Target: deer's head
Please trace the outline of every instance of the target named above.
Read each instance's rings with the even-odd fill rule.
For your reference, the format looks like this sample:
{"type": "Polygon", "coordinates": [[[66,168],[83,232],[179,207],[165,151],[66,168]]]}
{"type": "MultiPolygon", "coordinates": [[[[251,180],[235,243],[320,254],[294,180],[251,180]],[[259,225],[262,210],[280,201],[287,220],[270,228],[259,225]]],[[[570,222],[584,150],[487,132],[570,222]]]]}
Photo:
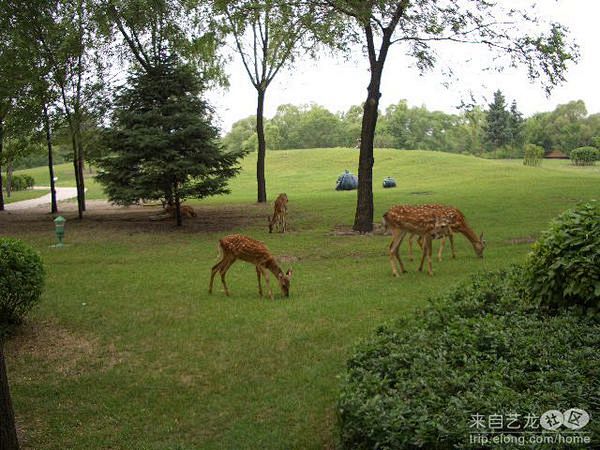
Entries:
{"type": "Polygon", "coordinates": [[[482,232],[479,237],[479,242],[476,242],[474,245],[475,250],[478,257],[483,258],[483,252],[485,248],[486,244],[486,242],[484,238],[483,237],[483,232],[482,232]]]}
{"type": "Polygon", "coordinates": [[[292,269],[290,268],[286,273],[280,272],[278,276],[278,280],[283,294],[285,297],[289,297],[290,281],[292,277],[292,269]]]}

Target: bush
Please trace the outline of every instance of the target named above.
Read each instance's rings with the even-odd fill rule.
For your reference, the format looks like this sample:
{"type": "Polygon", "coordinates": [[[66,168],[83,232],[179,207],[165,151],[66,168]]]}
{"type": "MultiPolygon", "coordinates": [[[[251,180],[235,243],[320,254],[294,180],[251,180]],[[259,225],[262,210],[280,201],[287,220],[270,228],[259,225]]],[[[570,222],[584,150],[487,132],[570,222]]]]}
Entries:
{"type": "MultiPolygon", "coordinates": [[[[13,175],[11,179],[11,191],[20,191],[28,189],[33,187],[35,182],[33,177],[29,175],[25,174],[19,175],[13,175]]],[[[7,180],[4,176],[3,181],[4,188],[6,188],[6,184],[7,180]]]]}
{"type": "Polygon", "coordinates": [[[591,165],[595,165],[595,163],[600,157],[600,153],[597,148],[591,147],[582,147],[571,150],[570,157],[574,165],[585,166],[591,165]]]}
{"type": "Polygon", "coordinates": [[[526,144],[524,148],[524,157],[523,164],[530,166],[539,166],[543,160],[544,154],[544,149],[540,146],[533,144],[526,144]]]}
{"type": "Polygon", "coordinates": [[[26,314],[39,300],[42,290],[44,278],[44,270],[40,256],[30,248],[18,240],[9,238],[0,238],[0,328],[5,328],[11,325],[20,323],[26,314]]]}
{"type": "Polygon", "coordinates": [[[579,305],[596,308],[600,307],[600,205],[593,201],[565,212],[555,219],[535,244],[527,262],[527,276],[532,297],[538,300],[541,304],[553,307],[564,305],[579,305]]]}
{"type": "MultiPolygon", "coordinates": [[[[342,444],[348,449],[414,449],[491,448],[485,445],[470,442],[474,414],[482,416],[520,414],[513,425],[525,430],[527,414],[539,416],[551,408],[563,411],[576,407],[584,409],[593,416],[598,412],[598,396],[589,394],[600,391],[600,323],[597,316],[580,316],[564,310],[553,316],[544,316],[527,300],[526,291],[520,287],[521,269],[480,275],[434,302],[416,316],[402,319],[392,325],[379,328],[374,336],[360,344],[348,364],[338,405],[342,444]]],[[[600,431],[600,421],[592,420],[584,430],[596,437],[600,431]]],[[[565,448],[564,444],[528,444],[525,448],[548,449],[565,448]]],[[[500,430],[505,437],[511,432],[506,421],[500,430]]],[[[514,433],[515,440],[523,435],[514,433]]]]}

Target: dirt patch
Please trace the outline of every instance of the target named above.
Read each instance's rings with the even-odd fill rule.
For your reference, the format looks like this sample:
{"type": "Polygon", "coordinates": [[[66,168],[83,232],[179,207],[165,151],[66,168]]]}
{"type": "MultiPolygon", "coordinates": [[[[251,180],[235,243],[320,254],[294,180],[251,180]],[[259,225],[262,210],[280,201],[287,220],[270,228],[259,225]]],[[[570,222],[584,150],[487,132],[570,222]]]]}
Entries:
{"type": "Polygon", "coordinates": [[[328,233],[328,235],[340,237],[347,236],[355,236],[384,235],[389,234],[381,223],[373,223],[373,231],[366,233],[362,233],[355,231],[349,225],[336,224],[331,232],[328,233]]]}
{"type": "Polygon", "coordinates": [[[19,328],[17,334],[9,339],[6,346],[7,352],[14,354],[18,358],[31,358],[43,362],[42,364],[64,376],[76,376],[92,370],[108,370],[123,361],[125,355],[119,354],[113,344],[103,348],[97,339],[75,334],[51,321],[25,323],[19,328]]]}
{"type": "Polygon", "coordinates": [[[408,193],[411,195],[431,195],[435,193],[432,191],[416,191],[408,193]]]}
{"type": "MultiPolygon", "coordinates": [[[[174,219],[156,220],[163,212],[161,205],[137,206],[124,207],[112,205],[105,201],[92,200],[87,202],[87,208],[82,221],[78,220],[76,203],[61,203],[59,212],[67,219],[66,230],[96,230],[121,231],[133,233],[168,233],[176,230],[189,233],[227,231],[252,226],[264,225],[267,229],[267,217],[271,212],[272,206],[268,204],[261,204],[230,206],[192,205],[198,217],[184,218],[182,227],[177,227],[174,219]]],[[[22,232],[24,229],[33,232],[47,232],[53,230],[52,215],[48,213],[49,207],[38,207],[19,211],[5,211],[0,213],[0,230],[6,234],[22,232]]]]}

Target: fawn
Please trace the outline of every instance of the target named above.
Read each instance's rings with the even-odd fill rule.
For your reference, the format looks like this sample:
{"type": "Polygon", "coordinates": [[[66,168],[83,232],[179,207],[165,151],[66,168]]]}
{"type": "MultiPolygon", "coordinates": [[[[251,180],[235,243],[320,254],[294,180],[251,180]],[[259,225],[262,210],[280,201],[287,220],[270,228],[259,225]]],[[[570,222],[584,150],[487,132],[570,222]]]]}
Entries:
{"type": "Polygon", "coordinates": [[[225,279],[225,275],[233,263],[238,259],[248,262],[255,265],[258,279],[258,286],[259,294],[262,298],[263,294],[261,282],[261,276],[265,278],[269,295],[272,301],[274,297],[270,285],[269,272],[272,272],[276,277],[278,281],[282,292],[285,297],[289,297],[290,283],[292,272],[290,268],[285,274],[275,260],[275,259],[263,243],[252,238],[237,234],[233,234],[225,237],[219,240],[218,246],[221,258],[218,263],[212,267],[209,288],[209,294],[212,293],[213,281],[217,272],[220,272],[222,282],[226,295],[229,296],[229,291],[225,279]]]}
{"type": "Polygon", "coordinates": [[[283,234],[287,229],[287,208],[288,198],[285,193],[280,193],[276,200],[274,204],[274,210],[273,217],[269,219],[269,233],[271,233],[275,227],[279,229],[283,234]]]}

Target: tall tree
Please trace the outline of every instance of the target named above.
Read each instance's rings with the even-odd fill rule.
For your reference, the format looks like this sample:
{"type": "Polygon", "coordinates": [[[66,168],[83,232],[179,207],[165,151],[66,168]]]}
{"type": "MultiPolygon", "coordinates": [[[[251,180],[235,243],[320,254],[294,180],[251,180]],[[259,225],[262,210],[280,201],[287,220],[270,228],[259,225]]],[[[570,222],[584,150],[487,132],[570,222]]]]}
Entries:
{"type": "Polygon", "coordinates": [[[522,113],[518,109],[516,100],[513,100],[509,111],[510,115],[510,124],[512,141],[511,144],[516,147],[522,147],[524,143],[524,137],[523,133],[524,123],[524,119],[522,113]]]}
{"type": "Polygon", "coordinates": [[[494,150],[504,146],[509,145],[512,141],[511,118],[509,111],[507,111],[505,98],[501,90],[494,91],[494,98],[486,113],[486,124],[485,128],[486,134],[486,141],[489,145],[491,150],[494,150]]]}
{"type": "Polygon", "coordinates": [[[83,170],[85,158],[81,133],[82,111],[96,99],[103,86],[104,64],[105,55],[95,19],[97,3],[91,0],[32,0],[25,2],[14,0],[6,0],[10,6],[8,11],[21,35],[23,42],[28,42],[31,49],[37,52],[36,58],[48,69],[49,78],[59,95],[61,111],[68,124],[73,152],[73,162],[76,182],[79,219],[85,210],[85,186],[83,170]]]}
{"type": "Polygon", "coordinates": [[[361,232],[371,231],[373,226],[373,194],[372,190],[373,146],[378,115],[381,82],[385,63],[391,46],[396,43],[404,44],[409,55],[415,58],[417,67],[421,72],[436,66],[435,44],[442,42],[483,46],[501,57],[495,61],[501,66],[525,66],[531,79],[540,80],[547,91],[563,80],[567,62],[576,59],[578,49],[567,42],[565,28],[558,24],[551,24],[550,29],[534,35],[527,32],[533,28],[539,31],[537,15],[525,10],[505,9],[496,2],[485,0],[467,0],[460,2],[452,0],[369,0],[365,1],[347,0],[322,0],[320,3],[346,16],[354,27],[356,34],[362,36],[369,62],[370,74],[367,97],[364,104],[359,162],[359,182],[354,229],[361,232]]]}
{"type": "Polygon", "coordinates": [[[3,12],[0,16],[0,211],[4,211],[4,198],[2,188],[3,184],[2,179],[2,172],[3,148],[5,137],[6,120],[9,115],[14,109],[17,98],[21,95],[27,84],[26,77],[27,71],[23,62],[23,57],[18,44],[19,38],[8,14],[6,14],[6,0],[0,0],[0,8],[3,12]]]}
{"type": "Polygon", "coordinates": [[[227,192],[227,181],[239,171],[237,162],[244,152],[224,152],[218,142],[218,131],[212,124],[212,115],[209,106],[198,97],[202,91],[202,84],[192,67],[181,64],[175,57],[164,57],[162,64],[148,70],[138,69],[129,78],[129,87],[123,88],[117,99],[112,128],[107,136],[108,152],[107,156],[98,160],[99,171],[97,178],[103,185],[110,200],[119,204],[133,204],[145,199],[158,199],[175,206],[178,226],[182,224],[180,204],[186,197],[200,198],[227,192]]]}
{"type": "Polygon", "coordinates": [[[211,83],[223,83],[222,60],[218,52],[221,44],[220,36],[212,19],[210,7],[200,0],[183,1],[179,0],[103,0],[101,22],[108,36],[117,39],[116,30],[122,41],[117,41],[118,45],[127,49],[126,59],[149,72],[161,64],[166,56],[176,55],[187,63],[196,65],[203,84],[207,86],[211,83]]]}
{"type": "Polygon", "coordinates": [[[258,141],[257,168],[256,172],[257,184],[257,202],[267,202],[265,169],[266,143],[264,121],[264,108],[267,89],[275,77],[284,66],[292,64],[299,53],[311,53],[319,41],[331,43],[333,22],[329,22],[332,15],[326,12],[320,15],[316,4],[275,0],[242,0],[234,1],[216,0],[215,5],[217,11],[226,17],[227,27],[232,34],[239,54],[247,74],[257,93],[256,130],[258,141]]]}

